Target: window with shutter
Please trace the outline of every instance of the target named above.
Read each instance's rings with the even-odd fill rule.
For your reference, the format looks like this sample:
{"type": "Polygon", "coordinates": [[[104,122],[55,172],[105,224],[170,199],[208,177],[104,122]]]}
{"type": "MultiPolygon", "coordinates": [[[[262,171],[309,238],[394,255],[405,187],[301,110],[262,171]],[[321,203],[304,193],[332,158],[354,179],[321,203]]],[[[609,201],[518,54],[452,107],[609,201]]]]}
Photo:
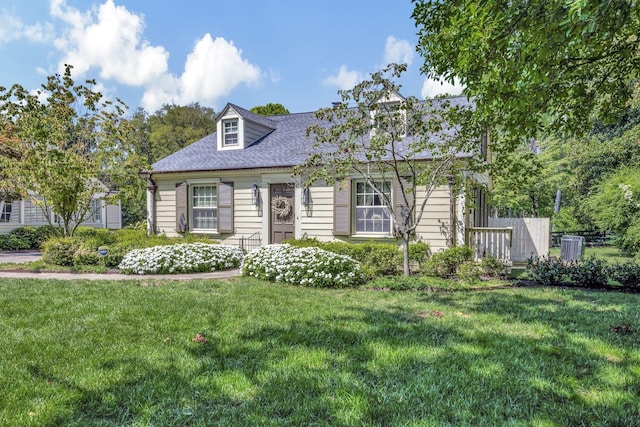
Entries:
{"type": "Polygon", "coordinates": [[[391,216],[389,210],[384,201],[385,196],[389,201],[391,194],[391,186],[389,182],[375,182],[375,185],[382,194],[375,190],[371,184],[365,181],[355,181],[355,229],[356,233],[376,233],[391,234],[391,216]]]}
{"type": "Polygon", "coordinates": [[[218,201],[217,186],[214,184],[199,184],[190,186],[190,204],[192,224],[192,230],[217,230],[218,224],[217,199],[218,201]]]}

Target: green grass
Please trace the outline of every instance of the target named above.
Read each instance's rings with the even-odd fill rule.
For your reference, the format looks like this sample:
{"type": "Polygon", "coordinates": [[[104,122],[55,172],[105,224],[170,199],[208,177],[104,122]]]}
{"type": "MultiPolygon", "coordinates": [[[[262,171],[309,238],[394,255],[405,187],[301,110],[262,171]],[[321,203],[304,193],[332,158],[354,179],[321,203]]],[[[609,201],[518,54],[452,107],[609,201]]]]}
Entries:
{"type": "Polygon", "coordinates": [[[341,425],[419,425],[636,426],[640,417],[640,295],[539,288],[518,288],[477,292],[379,292],[368,290],[326,290],[276,285],[244,278],[227,281],[154,282],[109,282],[6,280],[0,281],[0,390],[0,425],[69,425],[73,426],[144,425],[341,425]],[[192,341],[197,333],[207,338],[207,344],[192,341]]]}

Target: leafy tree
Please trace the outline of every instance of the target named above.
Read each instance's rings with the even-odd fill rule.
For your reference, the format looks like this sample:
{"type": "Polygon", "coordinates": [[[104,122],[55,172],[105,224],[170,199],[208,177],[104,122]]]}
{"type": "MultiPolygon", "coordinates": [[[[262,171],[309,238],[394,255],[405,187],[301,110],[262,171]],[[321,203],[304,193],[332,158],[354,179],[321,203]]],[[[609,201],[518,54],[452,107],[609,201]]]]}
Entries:
{"type": "Polygon", "coordinates": [[[119,196],[122,202],[123,210],[123,224],[128,225],[143,221],[146,217],[146,182],[137,175],[139,171],[148,169],[155,162],[214,132],[216,128],[216,115],[213,109],[195,103],[186,106],[170,105],[165,105],[150,115],[141,108],[135,111],[127,121],[130,130],[122,150],[121,168],[109,177],[111,186],[119,191],[119,196]]]}
{"type": "Polygon", "coordinates": [[[637,0],[521,0],[508,2],[497,0],[476,1],[472,0],[413,0],[415,4],[413,14],[419,33],[419,51],[425,60],[421,70],[429,76],[453,81],[456,77],[466,86],[465,93],[476,101],[479,114],[496,134],[506,140],[519,141],[518,136],[534,136],[541,127],[579,134],[589,130],[593,117],[609,121],[618,119],[624,112],[633,94],[640,72],[640,6],[637,0]]]}
{"type": "Polygon", "coordinates": [[[16,84],[9,89],[0,86],[0,132],[3,136],[0,163],[5,178],[4,182],[25,199],[30,198],[32,202],[41,208],[50,225],[59,222],[65,235],[72,236],[79,223],[87,219],[90,214],[90,202],[95,194],[104,192],[104,186],[95,178],[117,165],[118,145],[124,140],[126,129],[120,125],[125,106],[120,100],[114,103],[103,100],[102,94],[93,91],[90,87],[94,82],[89,80],[85,85],[76,85],[71,76],[71,66],[67,65],[63,75],[58,74],[48,77],[47,81],[37,93],[33,94],[16,84]]]}
{"type": "Polygon", "coordinates": [[[212,108],[200,106],[197,102],[186,106],[170,105],[165,105],[148,117],[149,134],[148,138],[151,148],[151,163],[159,160],[216,131],[216,114],[212,108]]]}
{"type": "Polygon", "coordinates": [[[431,194],[452,176],[457,176],[459,153],[471,151],[477,145],[479,133],[472,120],[471,109],[453,105],[446,100],[420,102],[414,97],[394,99],[400,88],[395,82],[406,69],[406,65],[391,64],[381,71],[371,74],[371,78],[360,83],[350,90],[339,91],[343,102],[330,108],[318,110],[314,115],[323,122],[307,129],[307,134],[314,139],[313,150],[304,163],[296,168],[295,173],[304,176],[308,185],[316,181],[331,182],[354,173],[366,182],[380,198],[391,217],[395,233],[402,239],[404,259],[404,274],[409,275],[409,261],[408,252],[409,242],[422,216],[431,194]],[[396,183],[399,194],[390,197],[388,191],[381,187],[381,183],[396,183]],[[427,195],[423,198],[414,197],[419,187],[424,189],[427,195]],[[401,207],[390,198],[400,196],[402,200],[401,207]],[[457,128],[457,132],[452,132],[453,125],[465,123],[457,128]],[[433,160],[423,160],[428,153],[433,160]],[[353,108],[348,107],[349,103],[356,103],[353,108]]]}
{"type": "Polygon", "coordinates": [[[595,187],[593,194],[587,201],[591,209],[593,218],[601,229],[614,231],[618,235],[617,242],[619,247],[632,253],[640,251],[640,169],[623,167],[611,174],[595,187]]]}
{"type": "Polygon", "coordinates": [[[253,107],[250,111],[256,114],[264,116],[280,115],[285,114],[289,114],[289,112],[282,104],[276,103],[269,103],[264,106],[257,106],[253,107]]]}
{"type": "Polygon", "coordinates": [[[491,166],[493,183],[492,196],[492,205],[497,208],[499,213],[509,216],[517,216],[550,217],[554,214],[555,204],[555,198],[558,191],[566,198],[570,182],[570,160],[561,139],[548,137],[538,141],[532,140],[522,144],[512,152],[503,152],[497,153],[491,166]]]}

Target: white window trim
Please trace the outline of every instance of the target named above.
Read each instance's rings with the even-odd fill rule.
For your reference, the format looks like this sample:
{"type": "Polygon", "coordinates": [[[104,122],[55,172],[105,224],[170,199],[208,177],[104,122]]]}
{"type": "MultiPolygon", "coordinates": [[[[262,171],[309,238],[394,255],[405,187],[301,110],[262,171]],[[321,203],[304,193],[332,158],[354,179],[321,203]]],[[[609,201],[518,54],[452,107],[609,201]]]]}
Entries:
{"type": "MultiPolygon", "coordinates": [[[[240,146],[240,118],[229,118],[222,120],[222,146],[226,148],[230,148],[231,147],[235,148],[240,146]],[[227,140],[226,124],[235,122],[236,128],[236,133],[235,131],[236,139],[236,143],[228,143],[227,140]]],[[[229,135],[234,134],[230,132],[229,135]]]]}
{"type": "MultiPolygon", "coordinates": [[[[197,186],[216,186],[216,203],[215,208],[217,217],[218,202],[218,187],[220,182],[220,178],[210,179],[199,178],[201,179],[191,179],[187,180],[188,190],[187,199],[187,206],[189,218],[189,232],[199,234],[197,233],[206,234],[218,234],[218,228],[194,228],[193,210],[194,212],[193,203],[193,188],[197,186]]],[[[216,219],[216,225],[217,223],[217,218],[216,219]]]]}
{"type": "Polygon", "coordinates": [[[92,199],[90,202],[89,208],[91,212],[85,221],[85,223],[92,224],[103,224],[103,218],[105,213],[103,212],[104,208],[104,202],[99,199],[92,199]],[[96,222],[94,219],[94,213],[97,212],[100,217],[96,222]],[[91,203],[95,203],[94,202],[98,204],[95,210],[91,208],[91,203]]]}
{"type": "MultiPolygon", "coordinates": [[[[357,216],[356,214],[358,205],[357,204],[357,185],[359,182],[368,183],[367,179],[357,178],[353,178],[351,184],[351,207],[352,229],[353,231],[351,236],[355,238],[372,238],[393,237],[393,221],[391,217],[391,213],[389,212],[390,217],[389,220],[389,231],[374,232],[358,231],[357,228],[357,216]]],[[[392,183],[388,181],[390,187],[389,192],[391,201],[393,201],[394,191],[392,183]]],[[[380,180],[375,179],[374,182],[385,182],[381,178],[380,180]]],[[[385,209],[389,210],[389,207],[382,205],[385,209]]]]}

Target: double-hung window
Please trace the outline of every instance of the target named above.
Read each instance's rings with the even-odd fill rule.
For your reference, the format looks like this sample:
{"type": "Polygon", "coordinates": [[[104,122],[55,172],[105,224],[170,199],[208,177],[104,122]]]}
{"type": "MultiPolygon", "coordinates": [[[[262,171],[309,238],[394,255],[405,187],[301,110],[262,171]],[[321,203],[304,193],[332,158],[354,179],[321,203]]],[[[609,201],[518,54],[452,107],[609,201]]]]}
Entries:
{"type": "Polygon", "coordinates": [[[239,144],[238,137],[238,119],[233,119],[231,120],[223,120],[223,146],[235,146],[239,144]]]}
{"type": "Polygon", "coordinates": [[[355,181],[355,229],[356,233],[377,233],[390,234],[391,230],[391,218],[388,207],[384,204],[384,199],[391,201],[391,186],[389,182],[375,182],[375,185],[379,191],[376,191],[372,185],[365,181],[355,181]]]}
{"type": "Polygon", "coordinates": [[[192,227],[195,230],[216,230],[218,225],[217,222],[217,186],[214,184],[199,184],[190,186],[191,192],[191,205],[192,227]]]}
{"type": "Polygon", "coordinates": [[[95,223],[102,223],[102,218],[101,201],[98,199],[91,199],[89,206],[89,214],[86,222],[95,223]]]}

